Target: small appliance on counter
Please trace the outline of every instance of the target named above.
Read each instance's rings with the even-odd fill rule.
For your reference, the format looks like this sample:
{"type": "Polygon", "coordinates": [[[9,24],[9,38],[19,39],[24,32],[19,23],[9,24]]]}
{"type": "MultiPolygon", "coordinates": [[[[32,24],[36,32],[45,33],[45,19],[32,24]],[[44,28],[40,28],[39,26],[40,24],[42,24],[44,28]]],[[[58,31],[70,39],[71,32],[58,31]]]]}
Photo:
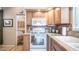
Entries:
{"type": "Polygon", "coordinates": [[[48,25],[48,29],[49,27],[48,32],[51,33],[55,33],[56,26],[54,25],[48,25]]]}
{"type": "Polygon", "coordinates": [[[67,35],[67,27],[62,27],[62,35],[65,35],[63,36],[67,35]]]}

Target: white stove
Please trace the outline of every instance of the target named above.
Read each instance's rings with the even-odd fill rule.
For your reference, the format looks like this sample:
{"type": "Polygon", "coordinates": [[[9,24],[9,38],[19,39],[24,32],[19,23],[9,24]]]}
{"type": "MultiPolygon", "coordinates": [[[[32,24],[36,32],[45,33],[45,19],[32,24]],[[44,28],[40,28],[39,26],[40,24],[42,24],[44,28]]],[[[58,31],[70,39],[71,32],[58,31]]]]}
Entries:
{"type": "Polygon", "coordinates": [[[47,43],[46,34],[45,34],[45,27],[42,27],[42,26],[46,26],[46,19],[43,18],[34,18],[32,19],[32,29],[30,33],[30,51],[32,51],[32,50],[38,50],[39,51],[39,50],[46,50],[47,48],[46,47],[48,46],[46,44],[47,43]],[[41,27],[40,27],[41,26],[41,27]]]}

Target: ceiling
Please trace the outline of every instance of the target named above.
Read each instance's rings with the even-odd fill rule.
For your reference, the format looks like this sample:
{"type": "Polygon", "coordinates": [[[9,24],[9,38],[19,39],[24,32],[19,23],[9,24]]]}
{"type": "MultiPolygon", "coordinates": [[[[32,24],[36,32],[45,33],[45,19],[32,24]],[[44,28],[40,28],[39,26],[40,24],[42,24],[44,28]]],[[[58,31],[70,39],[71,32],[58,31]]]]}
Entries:
{"type": "Polygon", "coordinates": [[[23,8],[26,9],[28,11],[48,11],[48,7],[32,7],[28,8],[23,8]]]}

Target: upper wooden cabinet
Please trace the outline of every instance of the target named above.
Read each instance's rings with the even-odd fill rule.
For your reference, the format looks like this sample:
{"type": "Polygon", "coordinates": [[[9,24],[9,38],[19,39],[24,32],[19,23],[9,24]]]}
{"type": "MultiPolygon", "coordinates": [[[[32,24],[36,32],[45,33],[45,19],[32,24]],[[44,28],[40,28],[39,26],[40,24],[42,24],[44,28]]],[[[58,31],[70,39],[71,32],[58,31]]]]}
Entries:
{"type": "Polygon", "coordinates": [[[48,12],[43,13],[45,14],[45,18],[47,21],[47,26],[49,22],[48,23],[49,19],[48,21],[48,12]]]}
{"type": "Polygon", "coordinates": [[[55,24],[61,24],[61,9],[60,8],[56,8],[54,9],[55,17],[55,24]]]}
{"type": "Polygon", "coordinates": [[[69,8],[67,7],[63,7],[65,8],[61,8],[61,24],[65,24],[69,23],[69,8]]]}
{"type": "Polygon", "coordinates": [[[45,17],[45,12],[39,12],[27,11],[26,14],[27,18],[26,16],[27,20],[26,21],[27,25],[32,25],[32,18],[35,17],[45,17]]]}
{"type": "Polygon", "coordinates": [[[27,25],[32,25],[32,12],[31,11],[27,11],[26,14],[27,18],[26,16],[26,21],[27,25]]]}
{"type": "Polygon", "coordinates": [[[31,25],[32,23],[32,17],[45,17],[47,21],[47,25],[60,24],[65,24],[69,23],[69,8],[68,7],[65,7],[61,8],[53,8],[52,10],[46,11],[28,11],[26,12],[27,18],[27,23],[26,21],[27,25],[31,25]]]}
{"type": "Polygon", "coordinates": [[[39,11],[35,11],[37,12],[33,12],[33,17],[44,17],[44,13],[46,12],[41,11],[43,12],[39,11]]]}
{"type": "Polygon", "coordinates": [[[48,10],[48,25],[53,25],[54,23],[54,10],[50,10],[49,12],[48,10]]]}

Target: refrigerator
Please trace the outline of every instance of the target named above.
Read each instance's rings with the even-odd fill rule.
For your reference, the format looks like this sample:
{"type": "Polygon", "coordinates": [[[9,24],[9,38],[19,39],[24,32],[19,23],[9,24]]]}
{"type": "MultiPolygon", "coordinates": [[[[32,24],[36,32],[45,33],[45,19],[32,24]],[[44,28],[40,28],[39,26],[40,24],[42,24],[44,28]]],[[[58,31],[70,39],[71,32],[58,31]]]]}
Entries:
{"type": "Polygon", "coordinates": [[[42,51],[46,51],[47,49],[47,44],[46,46],[47,41],[46,32],[46,28],[45,28],[47,24],[46,19],[42,17],[38,17],[40,18],[32,18],[32,24],[30,32],[30,50],[32,51],[36,51],[34,50],[39,51],[39,50],[42,51]]]}

